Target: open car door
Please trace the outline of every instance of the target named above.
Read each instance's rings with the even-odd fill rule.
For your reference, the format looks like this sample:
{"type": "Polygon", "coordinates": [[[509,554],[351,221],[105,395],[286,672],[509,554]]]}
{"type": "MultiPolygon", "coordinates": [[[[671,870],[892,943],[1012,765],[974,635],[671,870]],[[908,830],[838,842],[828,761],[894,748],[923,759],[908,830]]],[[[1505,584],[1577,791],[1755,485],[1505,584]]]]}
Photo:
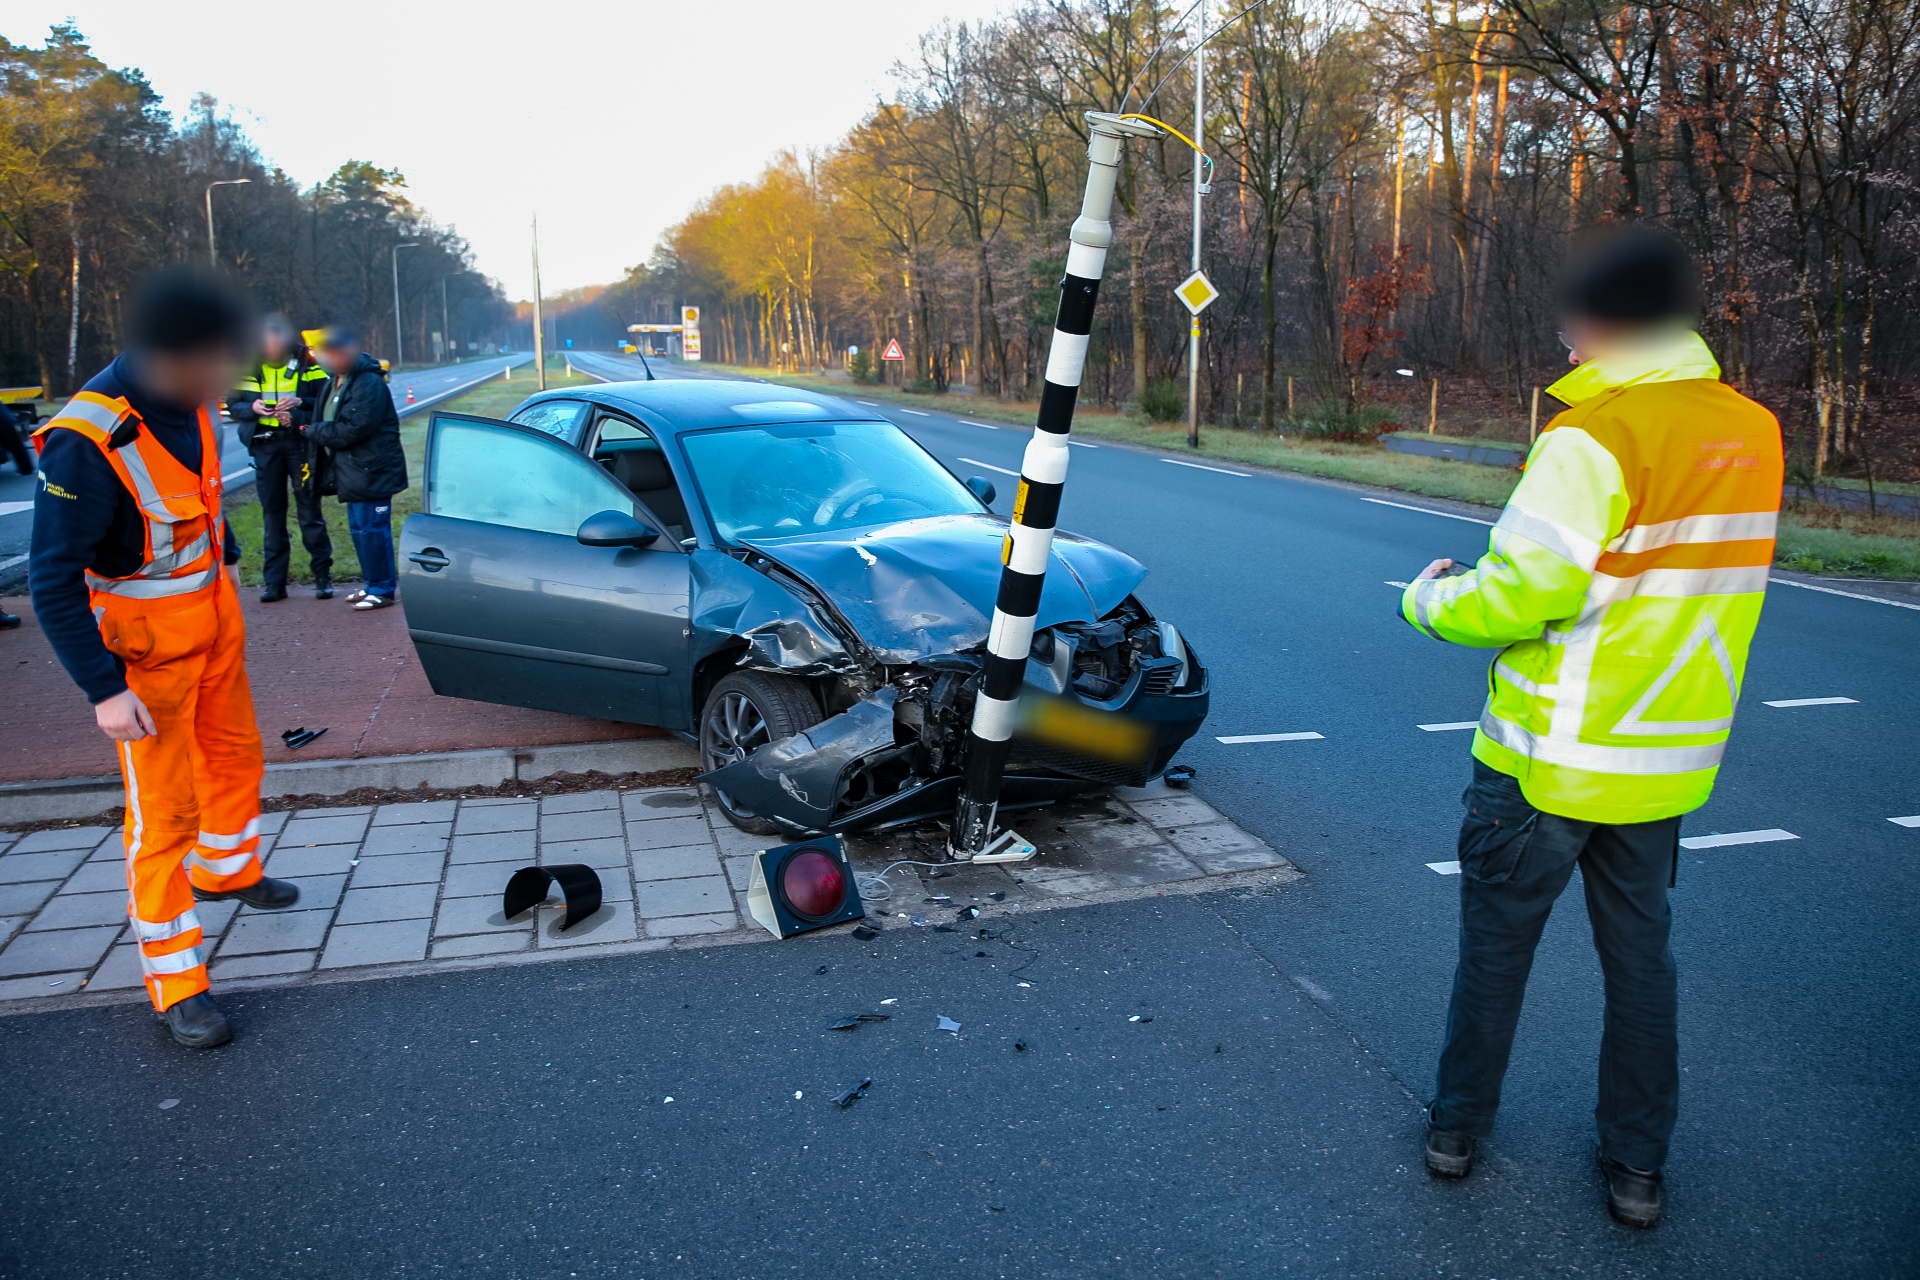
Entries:
{"type": "Polygon", "coordinates": [[[438,694],[681,729],[690,724],[688,654],[689,556],[669,532],[645,546],[588,546],[576,539],[582,523],[604,511],[627,513],[658,533],[662,526],[608,471],[568,444],[531,427],[458,414],[435,413],[428,429],[422,512],[406,519],[400,537],[402,596],[412,639],[432,688],[438,694]]]}

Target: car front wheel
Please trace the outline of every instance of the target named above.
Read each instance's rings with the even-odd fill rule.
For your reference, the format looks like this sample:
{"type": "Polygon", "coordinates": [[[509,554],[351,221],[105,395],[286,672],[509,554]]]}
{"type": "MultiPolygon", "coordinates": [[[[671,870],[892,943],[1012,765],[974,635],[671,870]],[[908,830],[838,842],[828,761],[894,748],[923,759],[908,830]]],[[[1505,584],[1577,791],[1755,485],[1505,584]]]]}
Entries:
{"type": "MultiPolygon", "coordinates": [[[[703,769],[709,772],[744,758],[757,748],[812,727],[824,717],[805,683],[790,676],[739,670],[718,681],[709,694],[700,718],[699,741],[703,769]]],[[[733,825],[755,835],[776,835],[781,829],[733,800],[721,787],[711,787],[722,812],[733,825]]]]}

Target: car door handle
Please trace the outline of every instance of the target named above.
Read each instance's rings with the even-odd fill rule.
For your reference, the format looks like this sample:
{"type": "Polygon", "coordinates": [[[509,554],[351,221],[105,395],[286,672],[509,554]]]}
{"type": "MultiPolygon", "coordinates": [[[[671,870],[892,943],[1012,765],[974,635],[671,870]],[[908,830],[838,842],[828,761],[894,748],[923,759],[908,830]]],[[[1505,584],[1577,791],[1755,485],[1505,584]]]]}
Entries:
{"type": "Polygon", "coordinates": [[[407,558],[430,572],[436,572],[448,566],[451,562],[439,548],[428,547],[417,552],[409,553],[407,558]]]}

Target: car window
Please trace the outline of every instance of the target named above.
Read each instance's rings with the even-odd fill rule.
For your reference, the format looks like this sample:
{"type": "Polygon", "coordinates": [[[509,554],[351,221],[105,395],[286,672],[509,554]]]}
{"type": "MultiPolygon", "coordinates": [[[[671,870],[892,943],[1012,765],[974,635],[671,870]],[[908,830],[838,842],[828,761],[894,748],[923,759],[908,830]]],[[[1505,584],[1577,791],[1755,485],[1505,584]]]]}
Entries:
{"type": "Polygon", "coordinates": [[[456,420],[437,420],[428,479],[432,514],[573,537],[587,517],[604,510],[633,511],[633,502],[600,466],[566,446],[518,431],[456,420]]]}
{"type": "Polygon", "coordinates": [[[600,419],[598,440],[600,444],[605,444],[626,441],[646,440],[650,438],[646,431],[631,421],[607,414],[600,419]]]}
{"type": "Polygon", "coordinates": [[[859,422],[734,428],[692,433],[682,437],[695,479],[718,532],[724,539],[763,538],[850,528],[931,516],[981,512],[983,504],[915,442],[889,422],[859,422]]]}
{"type": "Polygon", "coordinates": [[[586,403],[572,400],[549,400],[527,405],[513,414],[509,420],[517,424],[531,427],[560,439],[571,441],[573,433],[587,407],[586,403]]]}

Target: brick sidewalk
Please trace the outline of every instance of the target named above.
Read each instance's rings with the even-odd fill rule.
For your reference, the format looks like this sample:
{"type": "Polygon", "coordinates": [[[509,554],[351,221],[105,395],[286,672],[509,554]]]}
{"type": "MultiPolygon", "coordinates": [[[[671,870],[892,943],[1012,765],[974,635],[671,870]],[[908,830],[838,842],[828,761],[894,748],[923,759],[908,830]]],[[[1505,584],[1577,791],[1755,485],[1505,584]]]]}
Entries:
{"type": "MultiPolygon", "coordinates": [[[[260,605],[252,591],[241,593],[248,630],[248,668],[267,761],[378,757],[490,747],[525,747],[663,737],[663,731],[648,727],[437,696],[430,690],[407,634],[404,608],[356,614],[342,599],[315,601],[307,588],[295,588],[296,594],[280,604],[260,605]],[[324,727],[328,734],[295,753],[278,740],[282,729],[324,727]]],[[[25,598],[6,603],[24,619],[21,629],[0,634],[0,679],[5,679],[6,733],[0,745],[0,783],[109,775],[117,770],[115,751],[94,725],[89,706],[54,658],[25,598]]]]}
{"type": "MultiPolygon", "coordinates": [[[[736,831],[691,788],[561,794],[539,800],[473,799],[303,811],[263,816],[262,850],[270,874],[298,882],[303,896],[292,911],[263,914],[227,901],[197,907],[216,987],[238,981],[273,982],[536,960],[556,953],[613,952],[772,939],[745,912],[745,893],[753,854],[768,842],[736,831]],[[501,895],[512,870],[535,863],[584,863],[599,869],[605,900],[600,912],[562,934],[558,902],[508,921],[501,915],[501,895]]],[[[1122,800],[1091,800],[1018,816],[1017,826],[1044,850],[1040,860],[1016,866],[903,867],[890,872],[891,900],[868,897],[869,919],[888,927],[906,925],[902,913],[934,913],[972,902],[986,917],[1121,898],[1286,882],[1300,876],[1289,862],[1193,796],[1160,791],[1122,800]]],[[[28,999],[98,993],[118,999],[141,999],[137,954],[126,933],[125,867],[120,830],[95,825],[0,837],[0,1008],[28,999]]],[[[851,853],[863,878],[899,859],[929,859],[932,846],[905,834],[852,840],[851,853]]]]}

